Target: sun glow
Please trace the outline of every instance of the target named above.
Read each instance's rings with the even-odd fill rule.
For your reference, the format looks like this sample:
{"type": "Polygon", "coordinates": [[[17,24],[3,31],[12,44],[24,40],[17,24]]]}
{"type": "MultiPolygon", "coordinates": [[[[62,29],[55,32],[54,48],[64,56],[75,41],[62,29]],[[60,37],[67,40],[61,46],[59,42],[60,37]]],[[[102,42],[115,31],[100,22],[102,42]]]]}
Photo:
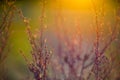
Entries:
{"type": "Polygon", "coordinates": [[[89,0],[63,0],[63,7],[67,9],[78,10],[85,10],[89,9],[91,5],[91,1],[89,0]]]}
{"type": "Polygon", "coordinates": [[[54,9],[57,5],[59,9],[60,8],[61,9],[62,8],[64,10],[76,10],[74,11],[78,10],[77,11],[83,10],[81,11],[86,10],[90,10],[92,7],[91,0],[57,0],[55,3],[54,1],[52,5],[54,9]]]}
{"type": "Polygon", "coordinates": [[[105,8],[107,12],[109,8],[109,10],[110,10],[114,7],[109,4],[111,3],[109,3],[105,0],[54,0],[52,1],[51,2],[51,3],[49,7],[49,8],[54,9],[61,9],[67,11],[65,10],[76,11],[83,11],[81,12],[87,11],[91,11],[92,10],[93,12],[93,8],[96,7],[97,9],[102,8],[105,3],[104,9],[105,8]]]}

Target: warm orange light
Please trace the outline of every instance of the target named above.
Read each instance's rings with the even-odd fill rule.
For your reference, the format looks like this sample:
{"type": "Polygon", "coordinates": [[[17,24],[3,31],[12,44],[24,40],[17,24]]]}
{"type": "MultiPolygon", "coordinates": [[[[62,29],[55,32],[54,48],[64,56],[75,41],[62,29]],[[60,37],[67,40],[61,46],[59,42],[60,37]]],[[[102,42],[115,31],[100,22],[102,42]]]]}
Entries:
{"type": "Polygon", "coordinates": [[[91,5],[91,0],[62,0],[62,4],[64,8],[65,9],[78,10],[86,10],[90,9],[91,5]]]}

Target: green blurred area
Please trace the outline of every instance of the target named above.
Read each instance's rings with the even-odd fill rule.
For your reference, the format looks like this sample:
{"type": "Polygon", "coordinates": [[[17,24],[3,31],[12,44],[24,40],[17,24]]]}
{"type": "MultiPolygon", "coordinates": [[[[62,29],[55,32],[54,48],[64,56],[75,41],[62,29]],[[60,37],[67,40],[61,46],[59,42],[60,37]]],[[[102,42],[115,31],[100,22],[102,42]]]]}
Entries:
{"type": "MultiPolygon", "coordinates": [[[[31,48],[28,38],[28,33],[27,35],[26,27],[23,21],[19,16],[18,14],[15,14],[15,19],[14,17],[13,22],[11,28],[11,34],[9,38],[10,52],[8,53],[8,57],[6,61],[8,68],[8,74],[9,80],[17,80],[26,79],[24,78],[28,77],[28,74],[30,77],[30,73],[26,64],[25,60],[20,52],[21,49],[25,54],[25,55],[27,58],[31,58],[30,54],[31,48]]],[[[16,3],[17,7],[21,9],[25,17],[29,19],[30,20],[31,30],[34,31],[35,31],[36,27],[37,29],[39,25],[39,18],[37,17],[41,16],[38,14],[40,14],[40,10],[38,11],[36,10],[39,10],[35,8],[37,7],[36,2],[20,1],[19,1],[17,2],[16,3]]]]}

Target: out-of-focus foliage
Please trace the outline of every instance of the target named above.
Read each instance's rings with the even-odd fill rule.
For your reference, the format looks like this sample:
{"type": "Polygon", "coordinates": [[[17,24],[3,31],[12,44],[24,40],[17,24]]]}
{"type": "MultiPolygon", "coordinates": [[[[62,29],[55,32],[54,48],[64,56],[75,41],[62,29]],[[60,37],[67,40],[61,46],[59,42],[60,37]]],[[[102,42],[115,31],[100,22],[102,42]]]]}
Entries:
{"type": "MultiPolygon", "coordinates": [[[[2,0],[0,3],[0,24],[1,22],[0,31],[0,64],[1,62],[0,68],[1,80],[2,80],[2,72],[4,76],[8,75],[8,80],[17,80],[26,79],[34,80],[31,78],[35,78],[37,80],[51,80],[108,80],[114,80],[119,79],[119,72],[120,74],[119,66],[120,59],[119,43],[120,45],[118,33],[120,28],[119,23],[120,18],[119,17],[119,2],[112,0],[106,0],[103,5],[102,2],[103,0],[98,1],[93,4],[91,3],[92,7],[89,5],[84,5],[78,6],[79,1],[70,1],[71,3],[60,0],[46,0],[46,8],[43,8],[47,11],[42,10],[42,0],[34,0],[36,1],[28,0],[16,0],[16,2],[12,0],[7,4],[2,0]],[[53,54],[50,58],[49,51],[46,46],[46,39],[48,42],[48,46],[52,48],[53,54]],[[9,52],[5,47],[9,45],[9,44],[13,44],[9,52]],[[4,65],[8,65],[8,71],[4,73],[4,65]],[[20,56],[19,50],[23,50],[24,55],[20,56]],[[13,32],[9,39],[8,39],[10,32],[11,29],[13,32]],[[22,57],[27,58],[27,65],[22,57]],[[47,32],[42,31],[43,26],[45,27],[47,32]],[[75,7],[71,7],[72,2],[78,2],[78,3],[73,3],[75,7]],[[9,10],[9,8],[15,3],[14,7],[9,10]],[[43,25],[42,20],[44,16],[45,22],[43,25]],[[10,25],[12,20],[14,22],[11,28],[10,25]],[[7,59],[5,54],[10,53],[7,59]],[[1,63],[5,60],[6,58],[6,63],[1,63]],[[13,16],[13,12],[15,12],[15,16],[13,16]],[[62,3],[56,3],[57,1],[62,3]],[[50,65],[47,65],[49,61],[50,65]],[[28,34],[25,33],[28,31],[28,34]],[[97,2],[101,2],[100,4],[97,2]],[[38,31],[38,33],[34,32],[38,31]]],[[[87,1],[82,1],[82,3],[87,1]]]]}
{"type": "Polygon", "coordinates": [[[0,2],[1,6],[0,4],[0,13],[1,11],[0,16],[0,79],[3,80],[7,80],[7,68],[5,62],[6,64],[6,59],[8,56],[9,49],[8,48],[8,39],[10,35],[11,32],[10,31],[11,25],[13,20],[14,14],[14,6],[13,8],[14,2],[10,2],[6,0],[7,1],[4,1],[0,2]]]}

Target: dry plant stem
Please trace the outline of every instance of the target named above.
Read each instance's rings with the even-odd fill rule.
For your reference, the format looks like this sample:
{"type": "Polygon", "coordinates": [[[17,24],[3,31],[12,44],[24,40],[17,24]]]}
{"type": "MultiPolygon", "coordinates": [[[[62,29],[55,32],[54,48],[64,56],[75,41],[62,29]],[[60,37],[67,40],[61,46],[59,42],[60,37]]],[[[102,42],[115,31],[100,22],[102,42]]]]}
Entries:
{"type": "MultiPolygon", "coordinates": [[[[5,25],[7,24],[5,24],[8,18],[11,11],[12,8],[13,10],[13,6],[14,4],[10,5],[9,7],[2,20],[2,22],[0,26],[0,33],[2,33],[2,31],[6,28],[5,25]]],[[[11,19],[11,18],[10,17],[10,19],[11,19]]],[[[9,26],[8,25],[8,27],[9,27],[9,26]]]]}
{"type": "Polygon", "coordinates": [[[2,14],[0,17],[2,17],[0,25],[0,68],[1,70],[0,71],[3,71],[1,72],[0,73],[0,80],[4,80],[3,79],[5,80],[7,78],[6,74],[6,70],[5,59],[7,58],[8,54],[7,53],[9,50],[8,48],[6,53],[6,51],[5,50],[7,46],[8,39],[10,34],[10,29],[12,21],[14,16],[14,12],[13,7],[14,4],[8,4],[9,2],[8,1],[2,4],[6,9],[3,9],[2,14]]]}
{"type": "Polygon", "coordinates": [[[98,37],[96,37],[95,50],[95,56],[96,54],[95,62],[97,73],[95,74],[96,76],[96,80],[99,80],[98,71],[99,71],[98,67],[98,63],[99,53],[98,47],[99,49],[99,31],[98,22],[97,13],[96,16],[96,36],[98,37]]]}
{"type": "Polygon", "coordinates": [[[99,80],[99,79],[98,70],[99,72],[98,68],[98,64],[99,60],[98,62],[99,54],[99,49],[98,51],[99,45],[99,30],[98,17],[97,11],[95,5],[93,4],[94,9],[95,13],[95,17],[96,29],[96,35],[95,48],[95,59],[94,64],[96,67],[96,71],[97,71],[95,75],[95,80],[99,80]]]}
{"type": "MultiPolygon", "coordinates": [[[[56,20],[56,22],[55,22],[57,26],[58,26],[56,30],[57,32],[58,44],[57,53],[58,59],[59,57],[58,61],[60,64],[61,73],[65,78],[66,80],[67,77],[65,73],[64,67],[62,67],[66,64],[61,60],[63,60],[63,56],[62,53],[64,52],[63,49],[62,45],[61,40],[63,40],[63,37],[61,33],[60,35],[60,33],[62,29],[62,27],[61,27],[63,24],[63,18],[61,14],[61,13],[60,11],[58,15],[57,13],[56,20]],[[58,19],[59,17],[59,21],[58,19]]],[[[57,65],[56,64],[56,66],[57,66],[57,65]]]]}
{"type": "MultiPolygon", "coordinates": [[[[58,33],[57,36],[59,40],[58,47],[58,53],[57,53],[60,60],[59,61],[63,59],[63,61],[61,61],[61,65],[65,65],[67,64],[67,65],[69,69],[68,78],[66,77],[64,77],[65,80],[68,79],[66,80],[71,80],[75,78],[75,79],[79,80],[83,80],[83,74],[85,69],[92,65],[94,61],[93,60],[89,63],[86,65],[86,62],[91,58],[88,56],[92,56],[90,55],[85,54],[84,58],[82,60],[80,54],[82,53],[82,49],[81,51],[82,47],[81,34],[77,34],[77,36],[75,37],[72,36],[72,38],[71,37],[70,35],[70,38],[63,35],[67,35],[69,34],[67,30],[65,30],[62,28],[60,27],[63,26],[63,20],[60,19],[62,19],[62,15],[60,15],[60,11],[58,17],[60,18],[59,23],[57,22],[56,21],[57,25],[59,29],[56,31],[61,30],[62,30],[63,34],[59,32],[56,33],[58,33]],[[78,46],[74,45],[74,43],[71,39],[76,39],[78,40],[79,47],[80,50],[79,49],[79,54],[78,54],[74,57],[73,57],[76,52],[76,47],[78,47],[78,46]],[[65,52],[62,45],[61,45],[63,42],[66,43],[67,52],[65,52]],[[82,75],[78,76],[77,73],[77,72],[80,66],[82,66],[80,73],[82,75]],[[82,62],[82,65],[80,65],[74,66],[78,63],[79,65],[79,62],[82,62]]],[[[62,75],[66,75],[65,72],[64,68],[63,66],[61,67],[62,75]]],[[[91,54],[93,51],[92,49],[91,54]]],[[[57,21],[59,19],[55,20],[57,21]]],[[[78,24],[77,27],[79,26],[78,24]]]]}
{"type": "MultiPolygon", "coordinates": [[[[101,51],[100,53],[99,48],[100,40],[99,42],[100,38],[100,33],[99,28],[100,26],[99,25],[98,14],[96,9],[94,5],[95,16],[96,24],[96,36],[95,49],[95,62],[94,66],[96,66],[96,71],[95,76],[96,80],[101,80],[101,79],[99,75],[99,70],[101,70],[97,67],[100,65],[98,65],[100,61],[99,62],[99,58],[103,56],[105,52],[113,41],[115,40],[117,34],[116,33],[118,22],[116,19],[116,23],[114,27],[114,28],[111,33],[112,33],[110,36],[110,38],[105,45],[101,51]]],[[[108,73],[106,73],[104,78],[103,79],[103,80],[106,79],[106,78],[109,73],[108,73]]],[[[108,71],[110,72],[112,70],[108,71]]]]}
{"type": "Polygon", "coordinates": [[[48,65],[50,56],[51,54],[51,50],[50,52],[47,48],[46,42],[43,38],[43,30],[44,26],[45,10],[44,12],[45,8],[45,1],[41,2],[43,3],[42,11],[40,19],[40,24],[41,22],[40,27],[41,31],[40,29],[40,34],[37,38],[35,37],[34,36],[34,35],[31,31],[30,29],[29,20],[26,19],[23,15],[22,11],[19,9],[15,7],[16,10],[19,14],[20,18],[22,18],[27,27],[27,31],[29,38],[30,43],[32,48],[31,54],[32,58],[32,62],[30,62],[26,56],[25,57],[23,53],[23,56],[25,59],[27,63],[28,69],[29,67],[30,73],[31,71],[34,75],[35,80],[46,80],[47,78],[47,71],[46,73],[48,65]]]}
{"type": "Polygon", "coordinates": [[[117,35],[116,32],[117,34],[118,24],[118,20],[116,18],[116,22],[113,30],[111,36],[109,40],[105,45],[101,52],[100,51],[100,56],[104,54],[104,53],[113,41],[116,39],[117,35]]]}
{"type": "Polygon", "coordinates": [[[86,61],[88,58],[87,54],[86,56],[85,54],[83,61],[82,62],[82,66],[80,74],[82,74],[80,76],[80,80],[84,79],[83,78],[83,74],[85,67],[84,66],[86,62],[86,61]]]}
{"type": "Polygon", "coordinates": [[[4,56],[4,50],[7,44],[7,41],[10,33],[9,28],[10,29],[13,17],[13,19],[14,11],[13,11],[13,4],[8,6],[7,2],[6,4],[3,4],[4,6],[7,6],[9,8],[6,11],[3,11],[4,12],[3,15],[1,17],[3,17],[0,25],[0,59],[2,59],[1,62],[3,62],[6,57],[8,55],[4,56]],[[3,58],[3,59],[2,58],[3,58]]]}

